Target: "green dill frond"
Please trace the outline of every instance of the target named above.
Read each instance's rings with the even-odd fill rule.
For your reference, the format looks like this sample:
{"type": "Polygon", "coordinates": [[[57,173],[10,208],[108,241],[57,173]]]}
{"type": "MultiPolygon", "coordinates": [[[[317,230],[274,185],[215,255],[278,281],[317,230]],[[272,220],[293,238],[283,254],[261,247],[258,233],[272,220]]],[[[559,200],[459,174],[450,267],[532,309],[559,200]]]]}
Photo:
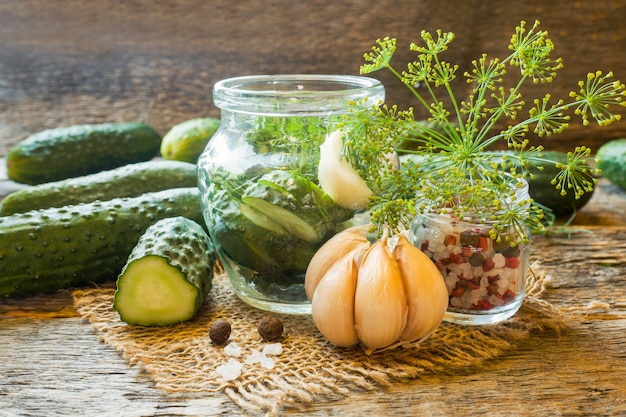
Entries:
{"type": "Polygon", "coordinates": [[[408,64],[407,67],[407,71],[403,72],[401,80],[405,85],[413,86],[417,86],[422,83],[426,82],[430,79],[430,75],[432,71],[432,63],[433,59],[432,55],[420,54],[417,60],[408,64]]]}
{"type": "Polygon", "coordinates": [[[586,81],[580,81],[579,84],[580,89],[578,93],[574,92],[570,92],[570,97],[574,98],[577,102],[573,104],[577,105],[575,113],[581,116],[584,125],[588,125],[589,121],[589,117],[588,113],[597,121],[599,125],[608,125],[615,121],[620,121],[621,115],[611,113],[608,109],[610,105],[617,105],[626,107],[626,103],[622,100],[626,93],[624,84],[618,81],[612,82],[608,80],[614,76],[611,71],[604,76],[600,70],[594,73],[588,73],[586,81]]]}
{"type": "Polygon", "coordinates": [[[573,192],[577,200],[585,193],[593,191],[597,179],[593,176],[596,172],[589,166],[588,162],[591,158],[591,149],[584,146],[579,146],[572,152],[567,152],[567,163],[557,163],[556,167],[561,170],[551,182],[560,190],[562,195],[567,195],[568,192],[573,192]]]}
{"type": "Polygon", "coordinates": [[[421,33],[421,37],[425,43],[426,47],[422,47],[414,43],[410,43],[410,50],[413,51],[424,54],[437,55],[448,49],[448,45],[452,42],[455,37],[454,33],[450,32],[444,32],[440,30],[435,31],[437,36],[435,40],[432,34],[424,30],[421,33]]]}
{"type": "Polygon", "coordinates": [[[374,224],[396,230],[405,229],[415,212],[447,213],[460,218],[494,223],[493,234],[499,239],[508,230],[513,241],[522,242],[528,238],[527,230],[539,230],[545,222],[543,209],[530,200],[518,201],[517,192],[524,180],[532,177],[530,168],[541,168],[549,162],[561,171],[552,182],[563,193],[573,192],[577,197],[593,189],[598,172],[588,165],[590,150],[582,146],[569,153],[566,164],[548,160],[543,154],[543,145],[531,146],[527,135],[531,130],[541,138],[563,132],[569,125],[572,112],[581,116],[585,126],[594,118],[602,126],[620,120],[620,115],[612,112],[612,106],[625,106],[626,86],[619,81],[612,81],[613,73],[592,72],[578,84],[578,92],[570,92],[571,101],[554,101],[548,92],[540,98],[524,100],[520,90],[526,82],[545,84],[552,82],[563,65],[561,58],[551,58],[554,46],[546,31],[539,30],[539,20],[530,27],[523,20],[516,28],[509,45],[510,54],[503,58],[489,58],[483,53],[463,75],[472,89],[468,96],[458,101],[452,88],[459,66],[440,59],[454,38],[454,33],[437,30],[434,34],[421,31],[422,44],[410,43],[409,49],[417,55],[401,74],[390,64],[396,49],[396,39],[385,38],[377,41],[371,52],[366,53],[362,74],[386,68],[406,86],[429,114],[428,121],[415,121],[412,108],[403,112],[395,106],[373,106],[367,109],[357,108],[343,124],[345,155],[375,193],[369,206],[374,224]],[[491,146],[502,142],[508,146],[506,153],[490,150],[491,146]],[[518,67],[519,75],[507,74],[507,66],[518,67]],[[411,158],[399,165],[393,154],[411,158]],[[509,127],[493,131],[501,123],[509,127]]]}
{"type": "Polygon", "coordinates": [[[361,74],[368,74],[390,66],[390,62],[396,50],[396,39],[394,38],[385,37],[384,39],[378,39],[375,46],[372,47],[372,52],[366,53],[364,55],[365,62],[369,62],[369,64],[363,64],[360,68],[361,74]]]}
{"type": "Polygon", "coordinates": [[[495,89],[495,84],[499,84],[503,81],[503,77],[506,73],[506,67],[497,58],[490,60],[486,65],[488,55],[484,54],[477,60],[473,60],[472,63],[473,69],[471,73],[465,72],[464,75],[466,77],[467,83],[475,83],[476,85],[474,93],[484,90],[491,90],[495,89]]]}
{"type": "Polygon", "coordinates": [[[556,104],[548,105],[551,98],[551,94],[546,94],[542,100],[536,99],[534,101],[535,107],[531,108],[529,112],[531,120],[536,123],[534,131],[539,137],[550,136],[555,133],[560,133],[569,126],[570,116],[564,114],[563,111],[566,107],[563,101],[559,100],[556,104]]]}

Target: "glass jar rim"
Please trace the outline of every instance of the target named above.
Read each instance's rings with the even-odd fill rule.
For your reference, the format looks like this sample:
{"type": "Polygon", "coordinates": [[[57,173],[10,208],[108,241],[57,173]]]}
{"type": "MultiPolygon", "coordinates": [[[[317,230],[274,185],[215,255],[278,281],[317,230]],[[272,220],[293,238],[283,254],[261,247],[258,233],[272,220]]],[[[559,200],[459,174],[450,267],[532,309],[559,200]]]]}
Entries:
{"type": "Polygon", "coordinates": [[[385,95],[384,86],[379,80],[368,77],[351,75],[303,74],[281,74],[277,75],[253,75],[236,77],[220,80],[213,86],[213,102],[219,109],[252,114],[269,115],[323,115],[340,114],[348,112],[350,104],[365,99],[372,105],[384,101],[385,95]]]}

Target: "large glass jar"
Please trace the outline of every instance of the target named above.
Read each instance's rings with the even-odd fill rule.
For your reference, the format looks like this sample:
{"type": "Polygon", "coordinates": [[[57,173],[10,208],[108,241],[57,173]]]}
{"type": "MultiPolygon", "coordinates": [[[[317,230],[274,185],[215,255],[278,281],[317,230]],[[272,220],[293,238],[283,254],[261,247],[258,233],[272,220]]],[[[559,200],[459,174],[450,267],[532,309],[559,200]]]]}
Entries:
{"type": "MultiPolygon", "coordinates": [[[[504,320],[514,315],[522,305],[526,291],[526,280],[529,269],[530,244],[516,243],[513,231],[505,230],[498,236],[492,236],[493,223],[459,219],[449,214],[424,213],[416,216],[410,227],[409,237],[413,244],[419,248],[433,260],[441,272],[448,290],[449,302],[444,321],[473,325],[493,324],[504,320]]],[[[517,190],[517,201],[528,204],[528,184],[517,190]]],[[[530,236],[529,230],[523,232],[530,236]]]]}
{"type": "Polygon", "coordinates": [[[355,214],[354,210],[341,207],[319,188],[318,169],[320,146],[328,135],[338,129],[338,125],[351,106],[365,99],[368,106],[384,100],[384,87],[379,81],[365,77],[341,75],[277,75],[273,76],[247,76],[222,80],[214,86],[213,101],[221,111],[221,123],[198,162],[199,182],[205,219],[219,258],[239,298],[251,305],[265,310],[293,314],[310,313],[310,305],[304,290],[304,277],[310,259],[320,246],[331,237],[355,214]]]}

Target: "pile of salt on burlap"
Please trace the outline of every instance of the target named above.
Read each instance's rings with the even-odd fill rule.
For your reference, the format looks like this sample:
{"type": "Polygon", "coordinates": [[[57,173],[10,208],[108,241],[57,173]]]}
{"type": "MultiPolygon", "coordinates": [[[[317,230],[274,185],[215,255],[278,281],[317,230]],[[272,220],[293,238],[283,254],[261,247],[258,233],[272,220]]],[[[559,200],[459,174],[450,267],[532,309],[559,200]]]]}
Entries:
{"type": "Polygon", "coordinates": [[[210,297],[194,320],[171,327],[155,328],[126,325],[112,307],[114,288],[99,288],[76,291],[73,295],[77,312],[96,329],[101,341],[115,348],[131,366],[140,366],[159,389],[172,395],[204,395],[222,391],[245,412],[275,414],[284,408],[298,407],[319,400],[348,396],[353,391],[371,390],[397,382],[415,379],[426,374],[451,374],[471,371],[487,361],[505,355],[538,332],[561,332],[566,324],[560,311],[540,298],[548,277],[539,264],[534,264],[528,279],[527,296],[521,309],[513,318],[499,324],[486,326],[463,326],[445,323],[417,347],[388,350],[367,355],[358,347],[347,349],[334,347],[318,332],[310,316],[276,315],[283,321],[285,332],[280,342],[283,353],[271,355],[270,366],[248,359],[259,356],[266,344],[258,334],[256,324],[267,313],[246,305],[237,298],[224,274],[216,274],[210,297]],[[232,326],[230,342],[241,350],[241,357],[234,359],[241,364],[241,372],[236,379],[226,380],[219,372],[233,357],[226,347],[213,345],[207,335],[210,324],[219,318],[228,320],[232,326]]]}

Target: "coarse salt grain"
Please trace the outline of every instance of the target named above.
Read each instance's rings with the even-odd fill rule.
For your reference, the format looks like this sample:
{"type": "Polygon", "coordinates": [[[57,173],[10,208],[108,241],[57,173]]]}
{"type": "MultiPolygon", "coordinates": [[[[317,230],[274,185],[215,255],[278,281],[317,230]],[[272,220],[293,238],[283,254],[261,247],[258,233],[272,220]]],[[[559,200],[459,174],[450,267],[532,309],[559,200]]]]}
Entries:
{"type": "Polygon", "coordinates": [[[458,281],[459,280],[457,275],[456,274],[451,272],[444,277],[446,286],[448,290],[448,294],[449,293],[455,288],[458,281]]]}
{"type": "Polygon", "coordinates": [[[226,364],[221,365],[216,368],[216,372],[225,380],[229,381],[238,378],[241,374],[243,366],[239,361],[231,357],[226,364]]]}
{"type": "Polygon", "coordinates": [[[255,349],[246,357],[245,364],[249,365],[258,363],[264,368],[269,369],[273,369],[275,365],[275,360],[269,356],[272,355],[279,355],[283,353],[282,344],[279,342],[265,345],[262,351],[255,349]]]}
{"type": "Polygon", "coordinates": [[[261,357],[260,364],[263,368],[269,369],[273,369],[274,367],[274,359],[271,357],[262,355],[264,356],[261,357]]]}
{"type": "Polygon", "coordinates": [[[263,349],[262,353],[265,355],[281,355],[283,351],[282,345],[279,341],[278,343],[274,343],[266,344],[263,349]]]}
{"type": "Polygon", "coordinates": [[[460,274],[458,274],[468,279],[471,279],[472,275],[472,268],[470,264],[468,263],[462,263],[464,264],[460,264],[459,268],[460,274]]]}
{"type": "Polygon", "coordinates": [[[506,259],[503,254],[499,253],[497,253],[492,257],[492,261],[495,263],[494,268],[503,268],[506,264],[506,259]]]}
{"type": "Polygon", "coordinates": [[[262,354],[258,349],[253,349],[251,353],[246,357],[245,364],[253,364],[261,362],[262,354]]]}
{"type": "Polygon", "coordinates": [[[234,357],[238,357],[241,356],[241,349],[236,343],[232,342],[230,343],[224,347],[224,354],[228,356],[234,357]]]}

